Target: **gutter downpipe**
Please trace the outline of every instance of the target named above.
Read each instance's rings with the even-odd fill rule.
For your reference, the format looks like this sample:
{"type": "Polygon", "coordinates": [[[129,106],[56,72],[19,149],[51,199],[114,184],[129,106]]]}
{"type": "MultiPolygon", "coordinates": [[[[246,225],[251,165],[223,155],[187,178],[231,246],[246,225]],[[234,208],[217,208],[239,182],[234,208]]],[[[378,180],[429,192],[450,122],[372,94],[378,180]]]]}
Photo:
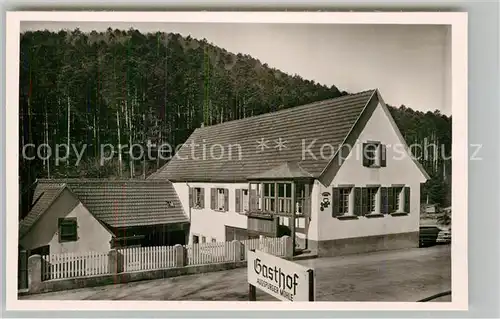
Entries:
{"type": "Polygon", "coordinates": [[[189,201],[189,196],[190,196],[189,192],[191,188],[188,182],[185,182],[186,185],[188,189],[188,206],[187,204],[188,209],[188,213],[190,224],[191,222],[191,203],[189,201]]]}
{"type": "MultiPolygon", "coordinates": [[[[188,201],[187,205],[188,209],[189,223],[189,229],[191,229],[192,220],[191,217],[191,202],[189,201],[189,197],[191,196],[189,192],[190,192],[191,188],[188,182],[185,182],[186,187],[187,185],[188,191],[188,201]]],[[[186,243],[189,244],[190,238],[190,230],[187,235],[187,238],[186,243]]]]}

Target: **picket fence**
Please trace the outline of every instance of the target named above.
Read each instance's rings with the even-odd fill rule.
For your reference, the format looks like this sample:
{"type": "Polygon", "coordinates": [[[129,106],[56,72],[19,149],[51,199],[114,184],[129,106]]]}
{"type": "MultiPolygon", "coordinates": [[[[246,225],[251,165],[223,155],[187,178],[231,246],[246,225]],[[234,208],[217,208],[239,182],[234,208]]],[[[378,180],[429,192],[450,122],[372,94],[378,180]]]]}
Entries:
{"type": "Polygon", "coordinates": [[[159,246],[157,247],[140,247],[119,249],[118,252],[123,255],[123,271],[128,272],[145,270],[162,269],[174,267],[175,259],[174,246],[159,246]]]}
{"type": "Polygon", "coordinates": [[[96,275],[101,275],[109,273],[108,264],[108,252],[88,252],[84,253],[74,253],[54,254],[42,256],[42,279],[45,280],[69,278],[78,277],[84,277],[96,275]]]}
{"type": "Polygon", "coordinates": [[[241,241],[244,246],[243,253],[243,260],[247,260],[247,252],[250,250],[258,250],[277,256],[281,257],[285,256],[286,252],[285,245],[283,238],[263,238],[261,239],[258,238],[254,239],[245,240],[241,241]]]}
{"type": "Polygon", "coordinates": [[[188,245],[184,246],[187,252],[187,265],[196,265],[216,263],[220,263],[230,261],[234,261],[236,256],[234,246],[231,242],[218,242],[214,243],[208,243],[188,245]]]}
{"type": "MultiPolygon", "coordinates": [[[[236,249],[233,242],[223,242],[188,245],[183,246],[186,252],[186,264],[189,266],[220,263],[238,260],[247,260],[247,251],[254,249],[260,250],[280,257],[285,256],[286,250],[283,238],[258,238],[241,241],[242,246],[240,252],[242,256],[236,256],[236,249]]],[[[81,277],[109,274],[108,259],[108,252],[90,252],[86,253],[76,253],[54,254],[42,256],[42,279],[46,280],[81,277]]],[[[174,246],[161,246],[159,247],[139,247],[118,249],[119,254],[123,255],[123,272],[129,272],[171,268],[175,267],[176,253],[174,246]]]]}

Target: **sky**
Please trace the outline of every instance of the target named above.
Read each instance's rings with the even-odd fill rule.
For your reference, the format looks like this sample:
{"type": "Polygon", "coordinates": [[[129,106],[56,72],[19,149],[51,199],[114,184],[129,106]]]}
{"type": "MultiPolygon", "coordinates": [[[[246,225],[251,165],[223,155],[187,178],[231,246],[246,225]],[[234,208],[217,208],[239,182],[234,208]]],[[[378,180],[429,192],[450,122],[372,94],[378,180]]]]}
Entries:
{"type": "Polygon", "coordinates": [[[198,23],[139,23],[73,22],[22,22],[21,31],[73,29],[78,28],[82,31],[105,31],[108,27],[127,30],[133,28],[143,32],[173,32],[199,39],[203,39],[230,52],[247,54],[270,66],[292,75],[297,74],[304,78],[329,86],[334,85],[340,89],[353,93],[378,87],[385,102],[394,106],[404,105],[415,110],[424,111],[440,110],[444,114],[451,115],[451,34],[447,26],[439,25],[361,25],[321,24],[242,24],[198,23]]]}

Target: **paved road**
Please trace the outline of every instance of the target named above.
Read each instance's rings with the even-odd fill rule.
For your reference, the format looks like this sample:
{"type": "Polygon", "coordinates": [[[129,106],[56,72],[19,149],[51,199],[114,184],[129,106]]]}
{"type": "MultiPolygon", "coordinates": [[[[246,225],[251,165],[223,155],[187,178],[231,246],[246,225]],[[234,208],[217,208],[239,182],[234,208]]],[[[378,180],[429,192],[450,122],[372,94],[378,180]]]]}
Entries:
{"type": "MultiPolygon", "coordinates": [[[[301,264],[310,266],[316,270],[317,282],[316,297],[318,301],[416,301],[451,289],[451,261],[450,246],[435,246],[433,247],[374,253],[350,256],[314,259],[297,261],[301,264]]],[[[24,299],[92,300],[247,300],[248,287],[246,281],[246,267],[233,270],[123,284],[73,290],[20,297],[24,299]]],[[[270,296],[258,291],[257,300],[274,300],[270,296]]],[[[441,298],[444,302],[450,298],[441,298]]]]}

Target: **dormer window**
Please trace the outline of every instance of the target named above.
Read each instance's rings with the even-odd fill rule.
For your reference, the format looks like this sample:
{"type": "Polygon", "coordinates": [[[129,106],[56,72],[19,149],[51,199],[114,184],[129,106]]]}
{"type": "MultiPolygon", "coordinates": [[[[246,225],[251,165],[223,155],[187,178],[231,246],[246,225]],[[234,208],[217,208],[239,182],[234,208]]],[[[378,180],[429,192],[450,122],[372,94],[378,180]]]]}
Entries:
{"type": "Polygon", "coordinates": [[[380,167],[386,167],[386,146],[377,141],[371,141],[363,143],[362,154],[363,167],[375,168],[380,167]]]}

